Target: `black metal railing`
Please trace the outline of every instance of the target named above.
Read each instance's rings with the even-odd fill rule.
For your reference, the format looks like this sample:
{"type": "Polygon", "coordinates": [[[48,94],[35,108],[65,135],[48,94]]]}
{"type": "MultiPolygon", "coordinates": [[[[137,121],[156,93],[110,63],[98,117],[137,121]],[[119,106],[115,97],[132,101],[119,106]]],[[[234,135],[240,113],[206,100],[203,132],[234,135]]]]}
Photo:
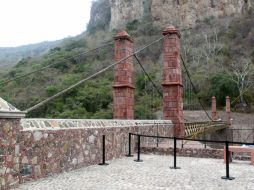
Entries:
{"type": "Polygon", "coordinates": [[[104,166],[105,166],[109,164],[105,162],[106,158],[105,157],[106,152],[105,154],[106,150],[105,152],[105,135],[103,135],[102,138],[102,163],[98,164],[104,166]]]}
{"type": "MultiPolygon", "coordinates": [[[[177,167],[177,141],[179,140],[184,141],[182,140],[189,141],[193,141],[207,143],[222,143],[225,145],[226,159],[226,176],[223,176],[222,179],[231,180],[235,179],[234,178],[230,176],[229,169],[229,161],[230,157],[229,152],[229,144],[248,145],[254,145],[254,143],[236,142],[226,140],[226,141],[205,140],[201,139],[191,139],[187,138],[171,137],[158,136],[148,135],[137,134],[129,133],[129,139],[131,139],[131,136],[137,136],[138,141],[137,148],[138,149],[137,154],[137,158],[135,161],[139,162],[143,161],[141,159],[140,153],[141,155],[141,137],[146,138],[168,139],[174,140],[174,163],[173,167],[170,168],[173,169],[179,169],[181,168],[177,167]]],[[[131,143],[129,140],[129,153],[131,156],[131,143]]]]}

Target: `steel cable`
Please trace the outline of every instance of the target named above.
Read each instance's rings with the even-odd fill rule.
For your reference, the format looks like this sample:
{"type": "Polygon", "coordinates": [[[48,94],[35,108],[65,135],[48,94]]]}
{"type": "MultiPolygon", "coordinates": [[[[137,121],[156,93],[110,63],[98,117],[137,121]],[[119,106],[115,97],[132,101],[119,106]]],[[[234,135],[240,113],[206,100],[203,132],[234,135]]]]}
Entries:
{"type": "Polygon", "coordinates": [[[16,77],[12,79],[7,80],[2,82],[0,82],[0,86],[3,85],[7,84],[16,80],[19,79],[26,77],[35,73],[40,72],[51,67],[52,66],[59,64],[72,59],[78,57],[82,55],[85,55],[89,53],[105,47],[110,45],[113,44],[113,41],[110,41],[110,42],[89,50],[78,54],[68,58],[64,59],[63,59],[60,61],[58,61],[54,63],[48,65],[37,70],[27,73],[24,74],[16,77]]]}
{"type": "MultiPolygon", "coordinates": [[[[183,55],[180,55],[181,59],[187,75],[189,79],[192,86],[194,92],[197,97],[197,92],[197,91],[195,87],[193,82],[192,81],[191,77],[186,65],[184,60],[182,56],[183,55]]],[[[213,120],[210,116],[206,110],[199,97],[196,98],[198,98],[198,101],[206,115],[212,122],[213,120]]]]}
{"type": "Polygon", "coordinates": [[[83,79],[76,83],[63,90],[52,96],[31,107],[25,110],[27,113],[32,111],[42,106],[48,102],[58,97],[75,88],[83,83],[88,80],[106,71],[112,67],[128,59],[138,53],[153,45],[157,43],[166,37],[167,35],[164,36],[150,43],[138,50],[126,57],[112,64],[97,72],[84,79],[83,79]]]}

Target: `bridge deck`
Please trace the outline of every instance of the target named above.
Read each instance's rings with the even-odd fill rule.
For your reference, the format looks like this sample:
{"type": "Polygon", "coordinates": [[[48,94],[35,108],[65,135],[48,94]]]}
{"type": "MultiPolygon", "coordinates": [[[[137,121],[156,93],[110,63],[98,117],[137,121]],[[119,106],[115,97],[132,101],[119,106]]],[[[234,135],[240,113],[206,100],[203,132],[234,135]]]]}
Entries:
{"type": "Polygon", "coordinates": [[[207,122],[201,122],[185,123],[185,137],[197,137],[204,134],[213,133],[219,130],[225,129],[228,126],[226,122],[223,122],[219,121],[220,122],[214,121],[209,121],[207,122]]]}

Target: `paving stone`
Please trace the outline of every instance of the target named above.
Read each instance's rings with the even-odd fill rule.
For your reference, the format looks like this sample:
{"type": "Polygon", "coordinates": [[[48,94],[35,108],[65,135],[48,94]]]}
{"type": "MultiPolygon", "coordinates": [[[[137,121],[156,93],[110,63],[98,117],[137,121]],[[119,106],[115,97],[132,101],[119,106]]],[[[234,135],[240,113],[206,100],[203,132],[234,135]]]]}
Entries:
{"type": "Polygon", "coordinates": [[[168,168],[173,165],[173,156],[140,155],[144,162],[138,163],[133,161],[134,158],[123,158],[107,162],[111,164],[107,166],[100,166],[96,165],[57,175],[44,179],[39,180],[35,182],[30,182],[22,185],[17,189],[24,190],[46,190],[56,189],[59,190],[102,190],[117,190],[121,189],[132,190],[181,190],[185,189],[190,190],[220,190],[224,190],[228,189],[233,190],[250,190],[254,189],[254,166],[250,165],[250,162],[242,161],[234,161],[230,166],[230,174],[237,179],[230,181],[222,180],[221,177],[225,175],[225,165],[222,159],[209,159],[193,158],[179,157],[176,164],[182,168],[178,170],[172,170],[168,168]]]}

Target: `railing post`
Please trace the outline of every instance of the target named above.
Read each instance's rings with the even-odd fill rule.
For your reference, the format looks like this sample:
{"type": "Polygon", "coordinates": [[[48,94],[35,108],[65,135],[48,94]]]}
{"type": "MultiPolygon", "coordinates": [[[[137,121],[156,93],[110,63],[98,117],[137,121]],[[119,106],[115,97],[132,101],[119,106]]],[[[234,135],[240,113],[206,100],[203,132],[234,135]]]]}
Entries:
{"type": "Polygon", "coordinates": [[[157,132],[156,145],[158,149],[159,145],[159,137],[158,139],[159,134],[158,127],[158,123],[157,125],[157,132]]]}
{"type": "Polygon", "coordinates": [[[131,138],[132,134],[130,132],[129,135],[129,150],[128,155],[125,156],[128,157],[133,157],[133,155],[131,153],[131,138]]]}
{"type": "Polygon", "coordinates": [[[140,154],[141,144],[140,140],[141,136],[140,135],[136,136],[138,137],[138,148],[137,159],[133,161],[140,162],[144,161],[140,159],[140,154]]]}
{"type": "Polygon", "coordinates": [[[102,163],[98,164],[101,165],[107,165],[109,164],[105,162],[105,135],[103,135],[102,138],[102,163]]]}
{"type": "Polygon", "coordinates": [[[254,129],[252,130],[253,138],[253,144],[254,142],[254,129]]]}
{"type": "Polygon", "coordinates": [[[177,153],[176,155],[177,145],[177,139],[178,138],[174,137],[174,166],[169,168],[174,169],[179,169],[181,168],[176,166],[176,161],[177,153]]]}
{"type": "Polygon", "coordinates": [[[227,141],[225,142],[226,150],[226,176],[220,177],[223,179],[227,180],[231,180],[236,179],[234,177],[230,177],[229,172],[229,142],[227,141]]]}

